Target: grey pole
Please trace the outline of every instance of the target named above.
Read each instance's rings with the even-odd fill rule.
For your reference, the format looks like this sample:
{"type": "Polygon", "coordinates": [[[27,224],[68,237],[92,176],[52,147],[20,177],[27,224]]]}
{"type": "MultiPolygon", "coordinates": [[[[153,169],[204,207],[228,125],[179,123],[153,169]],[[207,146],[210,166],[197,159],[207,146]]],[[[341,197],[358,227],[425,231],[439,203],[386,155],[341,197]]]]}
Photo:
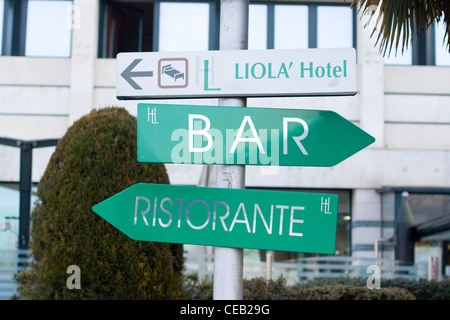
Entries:
{"type": "MultiPolygon", "coordinates": [[[[215,247],[214,258],[214,275],[213,298],[216,300],[238,300],[242,299],[243,285],[243,249],[237,248],[233,248],[215,247]]],[[[249,0],[221,0],[220,5],[220,31],[219,50],[246,50],[248,47],[248,20],[249,0]]],[[[245,188],[245,166],[239,165],[218,165],[216,168],[216,185],[220,188],[245,188]]],[[[246,98],[219,98],[219,106],[225,106],[246,107],[246,98]]]]}

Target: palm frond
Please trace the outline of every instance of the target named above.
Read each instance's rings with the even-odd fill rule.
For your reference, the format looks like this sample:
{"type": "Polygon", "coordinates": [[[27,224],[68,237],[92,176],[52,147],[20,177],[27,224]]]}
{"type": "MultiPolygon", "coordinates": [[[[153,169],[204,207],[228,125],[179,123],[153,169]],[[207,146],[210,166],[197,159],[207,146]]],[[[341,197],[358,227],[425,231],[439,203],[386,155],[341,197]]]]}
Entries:
{"type": "Polygon", "coordinates": [[[370,23],[373,17],[377,15],[375,24],[372,35],[378,30],[378,34],[376,44],[380,44],[380,51],[383,55],[390,54],[394,48],[397,53],[400,46],[403,53],[407,48],[410,42],[418,35],[430,27],[434,21],[443,21],[445,28],[445,33],[444,38],[447,42],[447,47],[450,51],[450,37],[448,36],[450,32],[450,0],[352,0],[351,8],[359,5],[358,11],[362,12],[362,15],[370,15],[369,21],[365,28],[370,23]]]}

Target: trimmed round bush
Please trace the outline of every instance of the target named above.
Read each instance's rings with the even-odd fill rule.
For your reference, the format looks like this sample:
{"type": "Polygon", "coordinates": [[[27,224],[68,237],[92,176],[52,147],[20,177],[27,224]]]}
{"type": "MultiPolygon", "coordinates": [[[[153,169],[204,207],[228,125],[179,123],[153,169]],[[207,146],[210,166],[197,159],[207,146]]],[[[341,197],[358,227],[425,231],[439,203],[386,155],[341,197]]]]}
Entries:
{"type": "Polygon", "coordinates": [[[18,274],[19,291],[23,299],[176,299],[182,296],[184,262],[182,245],[150,242],[141,242],[130,239],[92,211],[93,206],[135,184],[141,182],[146,183],[169,184],[169,180],[164,164],[137,163],[137,120],[123,108],[112,107],[92,111],[74,123],[59,142],[50,160],[38,187],[38,200],[31,216],[31,248],[34,261],[29,270],[18,274]],[[72,264],[79,267],[81,289],[69,289],[67,283],[71,274],[67,270],[72,264]]]}

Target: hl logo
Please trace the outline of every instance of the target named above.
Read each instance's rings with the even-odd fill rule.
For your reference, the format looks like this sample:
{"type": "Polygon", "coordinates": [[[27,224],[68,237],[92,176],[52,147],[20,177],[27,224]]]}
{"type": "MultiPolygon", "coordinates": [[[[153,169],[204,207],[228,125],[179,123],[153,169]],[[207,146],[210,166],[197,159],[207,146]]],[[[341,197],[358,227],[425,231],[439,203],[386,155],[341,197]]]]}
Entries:
{"type": "Polygon", "coordinates": [[[331,214],[330,207],[330,197],[324,199],[324,197],[321,197],[321,212],[324,212],[326,214],[331,214]]]}
{"type": "Polygon", "coordinates": [[[148,109],[148,122],[151,122],[153,124],[159,124],[159,123],[156,118],[156,108],[150,109],[149,107],[148,109]]]}

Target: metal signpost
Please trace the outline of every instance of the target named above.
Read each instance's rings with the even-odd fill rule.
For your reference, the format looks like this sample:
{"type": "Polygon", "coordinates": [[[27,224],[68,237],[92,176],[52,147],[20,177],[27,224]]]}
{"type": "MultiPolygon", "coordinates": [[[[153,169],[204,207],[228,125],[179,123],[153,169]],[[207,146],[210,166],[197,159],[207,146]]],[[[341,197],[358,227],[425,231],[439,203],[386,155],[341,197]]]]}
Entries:
{"type": "Polygon", "coordinates": [[[294,96],[335,95],[356,95],[356,53],[354,48],[337,48],[335,49],[260,50],[228,50],[193,52],[161,52],[119,53],[117,57],[117,97],[124,100],[135,99],[216,97],[294,96]]]}
{"type": "Polygon", "coordinates": [[[165,163],[255,165],[304,166],[329,167],[337,164],[374,142],[374,138],[354,124],[332,111],[267,108],[245,108],[206,106],[152,104],[143,103],[138,105],[137,119],[138,125],[138,162],[165,163]]]}
{"type": "Polygon", "coordinates": [[[330,194],[306,193],[215,188],[150,184],[139,183],[96,205],[92,210],[122,232],[134,240],[243,248],[283,251],[334,254],[335,248],[338,196],[330,194]]]}
{"type": "Polygon", "coordinates": [[[336,195],[247,190],[238,190],[245,188],[245,165],[298,166],[333,166],[374,142],[374,138],[347,120],[331,111],[255,108],[246,108],[246,97],[282,96],[354,95],[356,91],[356,56],[354,48],[343,49],[268,50],[247,51],[249,0],[220,0],[220,30],[219,51],[183,52],[120,53],[117,57],[116,97],[121,100],[179,98],[218,98],[218,106],[200,106],[149,104],[138,104],[138,161],[146,162],[216,164],[216,188],[189,187],[149,184],[137,184],[93,207],[95,212],[130,237],[137,240],[195,244],[215,246],[213,299],[242,299],[243,265],[243,248],[334,254],[338,199],[336,195]]]}
{"type": "MultiPolygon", "coordinates": [[[[242,299],[243,295],[243,249],[217,246],[214,250],[214,269],[213,298],[217,300],[221,299],[234,300],[242,299]]],[[[220,0],[220,27],[219,50],[233,50],[236,54],[240,50],[246,50],[248,47],[248,28],[249,0],[220,0]]],[[[217,165],[216,172],[216,187],[221,188],[228,188],[245,189],[245,166],[233,165],[217,165]]],[[[219,106],[242,107],[246,107],[246,98],[227,98],[219,97],[219,106]]]]}

